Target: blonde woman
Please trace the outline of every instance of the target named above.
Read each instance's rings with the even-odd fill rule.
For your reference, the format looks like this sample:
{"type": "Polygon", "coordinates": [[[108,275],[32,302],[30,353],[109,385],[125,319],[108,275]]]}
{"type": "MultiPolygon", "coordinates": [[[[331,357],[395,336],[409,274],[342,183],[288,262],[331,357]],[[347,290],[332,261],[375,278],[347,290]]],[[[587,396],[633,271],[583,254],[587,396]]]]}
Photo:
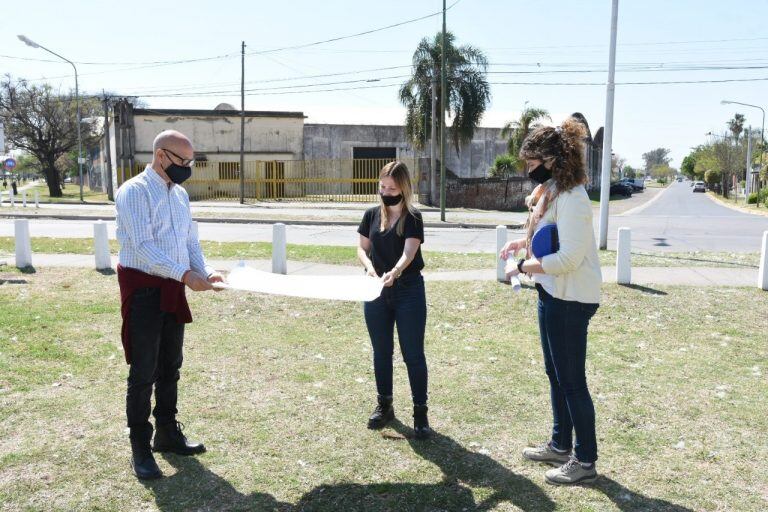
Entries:
{"type": "Polygon", "coordinates": [[[424,339],[427,311],[424,282],[421,272],[424,266],[420,247],[424,240],[422,215],[414,206],[410,175],[405,163],[395,161],[384,166],[380,172],[379,185],[379,204],[366,211],[358,229],[359,236],[358,257],[368,275],[381,277],[384,287],[381,294],[376,300],[364,303],[364,314],[372,345],[378,404],[368,421],[368,429],[380,429],[394,419],[393,396],[393,358],[395,325],[402,355],[407,368],[413,402],[414,433],[417,439],[427,438],[431,433],[427,416],[427,390],[428,374],[424,348],[424,339]]]}
{"type": "Polygon", "coordinates": [[[551,440],[539,447],[524,449],[523,456],[528,459],[560,466],[545,473],[546,481],[555,484],[573,484],[593,482],[597,477],[596,467],[597,453],[594,406],[588,389],[585,372],[588,324],[598,308],[600,299],[601,274],[593,229],[591,203],[584,186],[587,181],[584,159],[584,127],[572,117],[558,127],[540,127],[532,131],[521,145],[520,158],[526,160],[529,177],[539,183],[527,201],[531,212],[527,221],[527,237],[509,242],[501,252],[501,258],[526,248],[527,257],[519,260],[511,275],[522,273],[533,275],[538,293],[538,317],[545,367],[549,379],[553,421],[551,440]],[[531,250],[537,248],[536,233],[550,231],[556,225],[558,243],[547,243],[548,247],[536,258],[531,250]],[[575,445],[572,438],[575,431],[575,445]]]}

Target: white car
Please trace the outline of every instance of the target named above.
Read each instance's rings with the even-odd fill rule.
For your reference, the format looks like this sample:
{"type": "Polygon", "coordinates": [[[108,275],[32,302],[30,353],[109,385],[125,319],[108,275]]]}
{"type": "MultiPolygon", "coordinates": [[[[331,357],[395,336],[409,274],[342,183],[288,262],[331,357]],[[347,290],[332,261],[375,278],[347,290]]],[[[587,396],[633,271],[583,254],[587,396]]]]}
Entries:
{"type": "Polygon", "coordinates": [[[693,185],[693,192],[706,192],[706,187],[704,182],[702,181],[695,181],[693,185]]]}

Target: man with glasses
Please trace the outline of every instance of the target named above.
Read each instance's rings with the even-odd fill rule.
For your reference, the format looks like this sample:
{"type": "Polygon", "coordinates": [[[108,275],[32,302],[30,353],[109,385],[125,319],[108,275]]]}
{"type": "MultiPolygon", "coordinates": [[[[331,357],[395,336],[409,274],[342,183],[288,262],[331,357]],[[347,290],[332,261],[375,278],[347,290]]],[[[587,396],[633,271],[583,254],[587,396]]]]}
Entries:
{"type": "Polygon", "coordinates": [[[204,444],[189,442],[182,431],[182,424],[177,421],[177,383],[182,360],[184,324],[193,321],[185,295],[185,285],[194,291],[213,290],[212,283],[222,282],[224,278],[205,262],[197,235],[193,229],[188,194],[180,185],[190,177],[194,163],[194,149],[190,140],[180,132],[168,130],[160,133],[153,142],[153,160],[142,173],[127,181],[119,188],[115,200],[116,208],[117,238],[120,245],[118,271],[123,320],[121,334],[126,360],[130,367],[127,382],[126,410],[132,451],[131,464],[137,477],[143,479],[160,478],[162,474],[151,451],[190,455],[205,452],[204,444]],[[153,387],[155,395],[155,436],[151,447],[153,428],[149,420],[153,387]]]}

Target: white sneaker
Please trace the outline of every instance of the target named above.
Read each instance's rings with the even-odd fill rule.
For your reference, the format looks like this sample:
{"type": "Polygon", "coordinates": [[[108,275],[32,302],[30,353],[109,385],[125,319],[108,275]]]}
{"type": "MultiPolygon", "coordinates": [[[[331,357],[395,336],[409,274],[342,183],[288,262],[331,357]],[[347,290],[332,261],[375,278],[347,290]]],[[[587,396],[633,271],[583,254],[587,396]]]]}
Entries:
{"type": "Polygon", "coordinates": [[[522,453],[525,458],[532,461],[548,463],[558,466],[568,462],[571,455],[570,451],[556,451],[551,447],[551,443],[547,443],[536,447],[529,447],[524,449],[522,453]]]}
{"type": "Polygon", "coordinates": [[[571,485],[587,483],[592,483],[597,479],[596,464],[593,463],[591,468],[585,469],[579,461],[575,457],[571,457],[565,464],[558,468],[550,470],[545,473],[545,479],[548,483],[558,485],[571,485]]]}

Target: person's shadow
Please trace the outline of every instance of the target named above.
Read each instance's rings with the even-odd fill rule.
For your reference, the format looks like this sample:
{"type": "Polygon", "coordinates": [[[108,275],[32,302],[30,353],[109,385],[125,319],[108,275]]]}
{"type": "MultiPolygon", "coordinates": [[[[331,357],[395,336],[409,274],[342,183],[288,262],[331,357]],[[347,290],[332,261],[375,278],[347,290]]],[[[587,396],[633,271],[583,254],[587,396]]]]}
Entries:
{"type": "Polygon", "coordinates": [[[171,454],[163,454],[162,457],[177,471],[173,474],[156,480],[139,480],[142,484],[154,494],[157,508],[162,511],[217,510],[260,511],[272,511],[285,512],[293,510],[291,504],[277,501],[272,495],[265,493],[254,493],[246,495],[239,492],[227,481],[207,468],[195,457],[188,457],[171,454]]]}
{"type": "Polygon", "coordinates": [[[391,425],[397,434],[391,436],[392,439],[406,439],[415,453],[438,466],[443,474],[443,482],[430,484],[400,483],[355,484],[351,483],[319,486],[302,497],[296,508],[302,511],[320,510],[373,511],[406,511],[439,510],[461,511],[490,510],[502,502],[510,502],[523,511],[549,512],[555,510],[555,504],[540,487],[525,477],[516,474],[489,456],[468,450],[448,436],[436,433],[428,440],[417,440],[412,438],[412,430],[396,420],[391,425]],[[470,487],[482,489],[482,496],[478,501],[470,487]]]}
{"type": "Polygon", "coordinates": [[[686,507],[675,504],[662,499],[651,498],[635,492],[631,491],[617,482],[601,474],[595,483],[590,486],[606,495],[614,504],[617,508],[623,512],[693,512],[693,510],[686,507]]]}

